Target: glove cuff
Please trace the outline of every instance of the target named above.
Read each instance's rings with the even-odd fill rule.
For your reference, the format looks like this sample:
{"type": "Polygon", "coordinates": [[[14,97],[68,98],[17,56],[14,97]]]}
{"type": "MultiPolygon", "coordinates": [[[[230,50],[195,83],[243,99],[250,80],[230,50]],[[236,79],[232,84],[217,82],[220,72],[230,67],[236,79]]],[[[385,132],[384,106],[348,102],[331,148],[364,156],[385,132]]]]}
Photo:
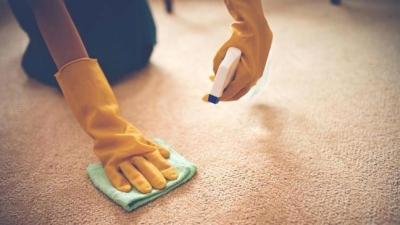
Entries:
{"type": "MultiPolygon", "coordinates": [[[[80,124],[87,133],[94,138],[97,139],[94,127],[100,126],[101,127],[105,125],[99,118],[119,116],[119,107],[113,92],[107,80],[96,59],[86,58],[82,58],[80,59],[74,60],[62,66],[55,76],[67,102],[75,116],[78,120],[80,124]]],[[[126,129],[126,124],[125,126],[122,121],[118,123],[118,129],[126,129]]]]}

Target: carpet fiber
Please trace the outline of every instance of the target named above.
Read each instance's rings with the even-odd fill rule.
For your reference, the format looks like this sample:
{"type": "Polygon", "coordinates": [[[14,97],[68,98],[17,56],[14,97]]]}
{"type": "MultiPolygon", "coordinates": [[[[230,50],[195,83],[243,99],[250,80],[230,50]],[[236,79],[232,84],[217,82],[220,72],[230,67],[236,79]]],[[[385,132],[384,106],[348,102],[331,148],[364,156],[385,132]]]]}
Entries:
{"type": "Polygon", "coordinates": [[[97,160],[91,150],[92,142],[79,126],[59,93],[27,78],[19,65],[28,40],[16,23],[3,0],[0,5],[0,224],[285,224],[400,224],[400,3],[394,0],[345,0],[341,7],[331,6],[328,1],[308,0],[267,0],[264,5],[274,34],[274,56],[267,87],[252,99],[226,104],[212,105],[199,101],[211,85],[207,78],[210,73],[212,58],[217,48],[228,37],[230,18],[221,1],[176,1],[176,14],[170,17],[166,14],[160,1],[151,1],[158,28],[158,42],[149,67],[113,86],[124,116],[149,135],[163,138],[198,167],[198,173],[191,181],[167,195],[128,214],[94,188],[86,174],[87,165],[97,160]]]}

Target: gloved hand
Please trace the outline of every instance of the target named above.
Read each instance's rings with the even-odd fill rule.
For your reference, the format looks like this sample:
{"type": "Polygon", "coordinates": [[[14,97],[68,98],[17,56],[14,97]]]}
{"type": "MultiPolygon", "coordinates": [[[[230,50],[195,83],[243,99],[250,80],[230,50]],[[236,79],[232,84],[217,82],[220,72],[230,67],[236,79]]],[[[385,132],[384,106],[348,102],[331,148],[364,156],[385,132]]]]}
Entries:
{"type": "Polygon", "coordinates": [[[272,38],[272,33],[264,16],[262,7],[261,0],[225,0],[225,3],[230,13],[234,19],[234,21],[231,27],[233,32],[230,38],[218,51],[214,59],[213,70],[215,74],[229,47],[234,47],[238,48],[242,51],[242,55],[234,76],[234,79],[228,85],[219,99],[223,101],[230,101],[237,100],[249,91],[251,87],[255,85],[258,79],[262,76],[271,46],[272,38]]]}
{"type": "Polygon", "coordinates": [[[121,116],[118,104],[112,90],[107,81],[100,67],[95,59],[84,58],[73,61],[62,67],[55,76],[61,88],[65,98],[72,111],[82,127],[94,140],[94,152],[103,164],[105,172],[114,187],[120,191],[129,192],[133,185],[139,192],[146,193],[150,192],[152,188],[161,189],[166,186],[166,180],[175,180],[178,175],[178,171],[161,155],[168,156],[167,152],[148,139],[138,130],[121,116]]]}

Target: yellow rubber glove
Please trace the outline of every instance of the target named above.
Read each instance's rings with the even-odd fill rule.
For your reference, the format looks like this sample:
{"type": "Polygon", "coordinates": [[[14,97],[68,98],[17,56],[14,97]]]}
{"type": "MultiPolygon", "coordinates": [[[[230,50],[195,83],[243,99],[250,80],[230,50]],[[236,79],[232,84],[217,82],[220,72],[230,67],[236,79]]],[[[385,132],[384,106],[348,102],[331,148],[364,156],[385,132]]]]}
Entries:
{"type": "Polygon", "coordinates": [[[249,91],[251,87],[255,85],[258,79],[262,76],[270,49],[273,35],[264,16],[262,7],[261,0],[225,0],[225,3],[234,20],[233,24],[231,25],[233,33],[230,38],[218,51],[214,59],[214,63],[213,70],[215,74],[229,47],[234,47],[238,48],[242,51],[242,55],[234,76],[234,79],[228,85],[219,99],[223,101],[230,101],[237,100],[249,91]]]}
{"type": "Polygon", "coordinates": [[[72,111],[82,127],[94,140],[94,152],[103,164],[107,176],[114,187],[121,191],[127,192],[131,190],[132,186],[142,193],[146,193],[151,192],[152,188],[161,189],[166,186],[166,180],[175,180],[178,175],[177,170],[161,155],[168,156],[168,152],[158,146],[148,139],[138,130],[121,116],[119,107],[113,92],[106,79],[99,65],[95,59],[84,58],[73,61],[62,67],[56,75],[56,78],[61,88],[65,98],[72,111]]]}

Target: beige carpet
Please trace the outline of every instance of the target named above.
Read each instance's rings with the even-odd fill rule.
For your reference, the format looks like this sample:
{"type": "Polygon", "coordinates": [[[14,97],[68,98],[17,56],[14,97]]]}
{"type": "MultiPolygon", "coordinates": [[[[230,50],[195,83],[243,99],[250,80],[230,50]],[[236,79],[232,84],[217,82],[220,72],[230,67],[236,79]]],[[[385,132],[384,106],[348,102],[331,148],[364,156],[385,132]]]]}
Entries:
{"type": "Polygon", "coordinates": [[[265,90],[251,100],[213,106],[199,100],[211,85],[207,79],[215,50],[226,38],[230,19],[221,1],[176,1],[176,15],[167,17],[159,1],[151,2],[158,25],[158,44],[148,68],[114,87],[125,116],[148,134],[165,139],[189,159],[198,165],[198,173],[189,183],[165,196],[131,213],[127,213],[106,198],[91,185],[85,170],[89,162],[97,161],[91,150],[91,141],[78,126],[60,95],[48,87],[27,79],[19,65],[27,40],[11,15],[5,3],[1,3],[0,38],[0,224],[400,224],[400,5],[398,1],[348,0],[340,7],[331,6],[328,1],[306,0],[270,0],[265,2],[265,8],[275,35],[273,59],[269,82],[265,90]]]}

